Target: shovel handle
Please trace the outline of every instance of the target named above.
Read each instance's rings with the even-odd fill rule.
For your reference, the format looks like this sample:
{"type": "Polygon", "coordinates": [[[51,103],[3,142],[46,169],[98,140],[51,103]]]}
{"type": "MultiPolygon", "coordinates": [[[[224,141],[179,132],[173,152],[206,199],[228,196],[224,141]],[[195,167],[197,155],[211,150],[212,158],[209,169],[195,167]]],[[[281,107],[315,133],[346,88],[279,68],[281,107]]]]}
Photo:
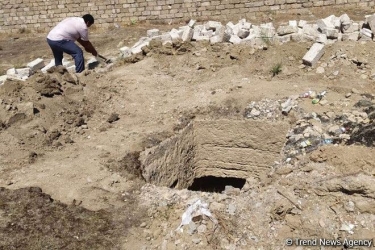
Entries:
{"type": "Polygon", "coordinates": [[[106,61],[108,61],[106,60],[108,59],[103,56],[99,54],[98,55],[99,57],[106,61]]]}

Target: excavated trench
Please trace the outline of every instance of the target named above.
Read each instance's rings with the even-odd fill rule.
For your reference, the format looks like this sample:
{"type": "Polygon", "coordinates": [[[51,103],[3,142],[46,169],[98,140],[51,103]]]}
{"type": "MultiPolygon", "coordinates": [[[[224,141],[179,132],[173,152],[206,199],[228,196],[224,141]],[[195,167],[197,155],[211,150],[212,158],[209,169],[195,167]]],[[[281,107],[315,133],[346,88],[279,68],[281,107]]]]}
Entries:
{"type": "Polygon", "coordinates": [[[147,182],[157,185],[180,189],[188,189],[196,191],[217,192],[223,191],[227,185],[239,188],[243,187],[248,177],[257,176],[268,171],[275,161],[280,159],[280,153],[285,142],[285,136],[289,127],[287,123],[249,120],[195,120],[183,129],[180,133],[141,153],[140,157],[142,174],[147,182]]]}

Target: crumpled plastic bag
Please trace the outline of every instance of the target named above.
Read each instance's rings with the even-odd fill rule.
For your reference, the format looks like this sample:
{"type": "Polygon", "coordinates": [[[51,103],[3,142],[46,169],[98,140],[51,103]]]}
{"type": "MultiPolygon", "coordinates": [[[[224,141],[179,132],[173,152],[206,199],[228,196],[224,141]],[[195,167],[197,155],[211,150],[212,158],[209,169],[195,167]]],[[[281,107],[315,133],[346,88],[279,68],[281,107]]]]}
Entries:
{"type": "Polygon", "coordinates": [[[183,231],[182,227],[185,225],[188,225],[192,220],[194,218],[201,215],[204,215],[208,217],[215,223],[217,223],[216,219],[215,219],[211,213],[208,208],[208,204],[203,202],[199,199],[196,201],[186,209],[187,210],[183,213],[182,218],[181,224],[179,226],[176,230],[180,230],[182,233],[183,231]]]}

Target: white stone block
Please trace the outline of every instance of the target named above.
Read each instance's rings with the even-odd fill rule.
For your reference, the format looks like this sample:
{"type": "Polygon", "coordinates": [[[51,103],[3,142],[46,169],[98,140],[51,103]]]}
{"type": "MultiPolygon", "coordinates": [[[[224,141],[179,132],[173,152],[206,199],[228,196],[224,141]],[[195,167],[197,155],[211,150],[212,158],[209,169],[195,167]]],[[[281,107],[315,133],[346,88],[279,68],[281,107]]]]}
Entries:
{"type": "Polygon", "coordinates": [[[21,80],[26,80],[31,74],[31,69],[29,68],[21,68],[17,69],[13,68],[7,71],[7,75],[9,79],[10,78],[21,80]]]}
{"type": "Polygon", "coordinates": [[[249,36],[243,39],[242,39],[241,43],[247,44],[253,46],[257,43],[257,39],[258,39],[256,34],[250,34],[249,36]]]}
{"type": "Polygon", "coordinates": [[[298,32],[298,28],[297,25],[293,26],[290,25],[286,26],[279,26],[277,30],[277,34],[280,36],[288,35],[289,34],[296,33],[298,32]]]}
{"type": "Polygon", "coordinates": [[[158,40],[164,42],[162,43],[167,42],[172,42],[172,39],[170,34],[168,33],[164,33],[164,34],[157,36],[153,37],[152,40],[158,40]]]}
{"type": "Polygon", "coordinates": [[[276,40],[280,43],[286,43],[290,41],[291,41],[291,34],[287,35],[279,36],[276,36],[276,40]]]}
{"type": "Polygon", "coordinates": [[[210,41],[210,37],[206,36],[205,36],[199,35],[201,36],[196,36],[195,39],[197,41],[210,41]]]}
{"type": "Polygon", "coordinates": [[[242,29],[249,30],[251,29],[252,24],[248,22],[247,22],[241,25],[241,27],[242,29]]]}
{"type": "Polygon", "coordinates": [[[194,41],[198,40],[196,39],[201,36],[199,31],[195,30],[194,29],[192,40],[194,41]]]}
{"type": "Polygon", "coordinates": [[[342,33],[338,33],[337,40],[338,41],[342,41],[342,36],[343,38],[342,34],[343,35],[342,33]]]}
{"type": "Polygon", "coordinates": [[[7,79],[7,75],[3,75],[1,76],[0,77],[0,85],[4,84],[4,83],[7,79]]]}
{"type": "Polygon", "coordinates": [[[99,65],[101,61],[103,62],[104,60],[98,57],[99,58],[94,58],[96,57],[92,58],[91,58],[87,61],[86,66],[87,69],[93,69],[99,66],[99,65]]]}
{"type": "Polygon", "coordinates": [[[359,32],[360,28],[360,27],[359,23],[354,23],[354,22],[345,30],[342,31],[345,33],[359,32]]]}
{"type": "Polygon", "coordinates": [[[125,58],[130,57],[132,55],[131,50],[129,47],[125,46],[121,48],[120,47],[120,52],[122,57],[125,58]]]}
{"type": "Polygon", "coordinates": [[[137,47],[140,45],[145,44],[143,43],[148,42],[152,40],[152,38],[146,37],[142,37],[138,40],[139,41],[135,43],[132,47],[132,48],[137,47]]]}
{"type": "Polygon", "coordinates": [[[267,23],[264,23],[259,26],[262,28],[273,28],[274,29],[273,23],[271,22],[267,23]]]}
{"type": "Polygon", "coordinates": [[[55,60],[53,59],[51,59],[50,63],[49,63],[40,70],[44,73],[48,72],[47,71],[47,70],[55,66],[55,60]]]}
{"type": "Polygon", "coordinates": [[[229,40],[230,43],[236,44],[240,44],[242,40],[241,38],[240,38],[236,35],[232,35],[230,39],[229,40]]]}
{"type": "Polygon", "coordinates": [[[147,36],[151,38],[159,35],[159,29],[149,29],[151,30],[147,30],[147,36]]]}
{"type": "Polygon", "coordinates": [[[314,43],[307,53],[304,56],[302,60],[305,65],[314,66],[323,55],[325,51],[324,50],[324,45],[319,43],[314,43]]]}
{"type": "Polygon", "coordinates": [[[374,15],[370,15],[367,19],[366,17],[367,22],[370,27],[370,28],[374,33],[375,31],[375,13],[374,15]]]}
{"type": "Polygon", "coordinates": [[[220,26],[222,27],[218,27],[218,28],[214,33],[214,35],[218,35],[223,37],[226,31],[226,27],[224,26],[220,26]]]}
{"type": "Polygon", "coordinates": [[[262,24],[260,27],[260,37],[266,38],[270,38],[274,37],[276,33],[275,29],[272,24],[273,23],[268,23],[264,25],[262,24]]]}
{"type": "Polygon", "coordinates": [[[327,38],[330,39],[337,39],[338,37],[339,31],[335,28],[326,28],[328,29],[324,30],[324,34],[326,34],[327,38]]]}
{"type": "Polygon", "coordinates": [[[303,28],[307,23],[308,22],[304,20],[300,20],[298,23],[298,27],[301,28],[303,28]]]}
{"type": "Polygon", "coordinates": [[[182,41],[187,42],[187,41],[191,41],[194,33],[194,30],[188,26],[187,26],[184,31],[182,35],[182,41]]]}
{"type": "Polygon", "coordinates": [[[180,34],[178,30],[174,29],[172,29],[169,33],[171,37],[172,41],[172,42],[176,42],[180,40],[181,40],[180,34]]]}
{"type": "Polygon", "coordinates": [[[207,30],[211,30],[215,31],[218,27],[222,26],[221,22],[213,21],[207,21],[209,22],[205,23],[205,27],[207,30]]]}
{"type": "Polygon", "coordinates": [[[342,41],[358,41],[359,37],[359,33],[358,31],[356,32],[348,33],[344,33],[342,36],[342,41]]]}
{"type": "Polygon", "coordinates": [[[232,28],[232,32],[234,35],[238,35],[238,34],[240,30],[240,25],[238,24],[234,25],[232,28]]]}
{"type": "Polygon", "coordinates": [[[333,16],[332,19],[333,27],[334,25],[335,29],[340,29],[341,25],[341,22],[340,17],[333,16]]]}
{"type": "Polygon", "coordinates": [[[27,66],[28,67],[30,68],[32,72],[36,72],[36,71],[41,69],[45,66],[44,61],[43,59],[39,58],[38,58],[34,60],[33,61],[28,63],[27,66]]]}
{"type": "Polygon", "coordinates": [[[196,24],[196,20],[191,19],[188,24],[188,25],[190,28],[194,28],[195,24],[196,24]]]}
{"type": "Polygon", "coordinates": [[[216,35],[209,38],[211,44],[219,43],[223,42],[223,37],[218,36],[220,35],[216,35]]]}
{"type": "Polygon", "coordinates": [[[320,30],[323,31],[327,29],[328,28],[334,29],[335,27],[333,23],[331,18],[333,16],[331,16],[329,17],[328,17],[324,19],[319,19],[316,24],[317,24],[320,30]]]}
{"type": "Polygon", "coordinates": [[[325,34],[321,34],[316,37],[316,42],[323,44],[327,44],[327,35],[325,34]]]}
{"type": "Polygon", "coordinates": [[[74,61],[66,60],[68,59],[63,58],[62,62],[63,66],[67,68],[73,65],[75,65],[74,61]]]}
{"type": "Polygon", "coordinates": [[[295,27],[293,26],[297,27],[298,25],[296,20],[291,20],[287,23],[289,23],[289,26],[292,26],[295,27]]]}
{"type": "Polygon", "coordinates": [[[364,28],[363,27],[360,31],[361,38],[363,36],[365,36],[371,38],[372,38],[372,35],[373,33],[370,29],[364,28]]]}
{"type": "Polygon", "coordinates": [[[291,34],[291,40],[297,42],[305,42],[306,40],[305,41],[305,36],[303,34],[297,33],[293,33],[295,34],[291,34]]]}
{"type": "Polygon", "coordinates": [[[7,70],[7,75],[9,76],[13,75],[17,75],[17,72],[15,68],[12,68],[7,70]]]}
{"type": "Polygon", "coordinates": [[[318,30],[318,25],[310,24],[306,24],[305,26],[304,24],[303,30],[303,34],[307,36],[315,38],[316,37],[320,34],[321,34],[318,30]]]}
{"type": "Polygon", "coordinates": [[[201,31],[201,35],[204,36],[210,37],[214,35],[214,31],[212,30],[208,30],[204,29],[201,31]]]}
{"type": "Polygon", "coordinates": [[[142,47],[140,46],[136,46],[138,47],[134,47],[130,49],[132,55],[140,53],[142,53],[142,47]]]}
{"type": "Polygon", "coordinates": [[[352,22],[349,16],[345,13],[346,14],[342,14],[340,17],[340,20],[341,24],[345,24],[350,23],[352,22]]]}

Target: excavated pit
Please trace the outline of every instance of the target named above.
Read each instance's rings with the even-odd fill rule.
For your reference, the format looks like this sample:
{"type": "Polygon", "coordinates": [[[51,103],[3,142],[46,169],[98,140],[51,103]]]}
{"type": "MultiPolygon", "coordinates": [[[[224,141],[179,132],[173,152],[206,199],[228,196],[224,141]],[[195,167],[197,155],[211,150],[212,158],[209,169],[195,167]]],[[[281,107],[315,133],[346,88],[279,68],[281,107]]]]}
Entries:
{"type": "Polygon", "coordinates": [[[180,189],[185,188],[196,191],[220,192],[224,190],[226,185],[242,188],[249,176],[257,176],[268,171],[275,161],[280,159],[280,153],[285,142],[285,136],[289,127],[288,123],[247,120],[195,120],[183,129],[179,134],[167,139],[156,146],[145,150],[140,156],[142,174],[147,182],[157,185],[180,189]]]}

